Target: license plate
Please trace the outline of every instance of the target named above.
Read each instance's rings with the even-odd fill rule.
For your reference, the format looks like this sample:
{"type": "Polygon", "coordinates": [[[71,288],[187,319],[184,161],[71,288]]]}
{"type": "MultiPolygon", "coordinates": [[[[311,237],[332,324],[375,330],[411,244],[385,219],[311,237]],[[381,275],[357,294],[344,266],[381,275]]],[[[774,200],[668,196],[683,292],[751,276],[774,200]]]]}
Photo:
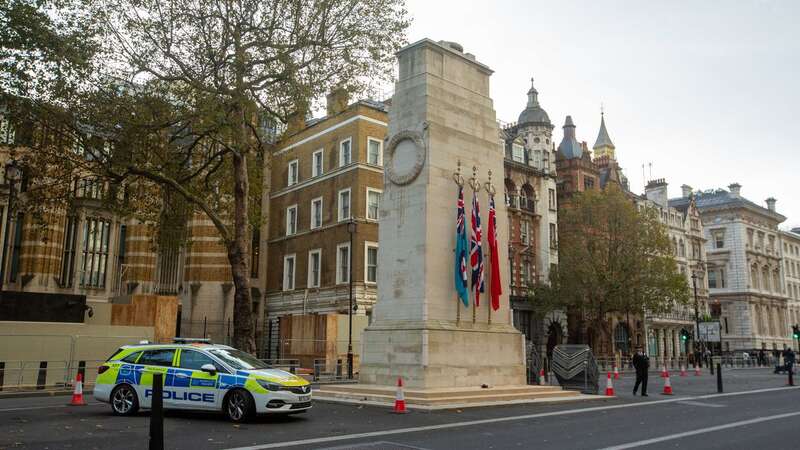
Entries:
{"type": "Polygon", "coordinates": [[[307,402],[311,400],[311,395],[302,395],[298,397],[299,402],[307,402]]]}

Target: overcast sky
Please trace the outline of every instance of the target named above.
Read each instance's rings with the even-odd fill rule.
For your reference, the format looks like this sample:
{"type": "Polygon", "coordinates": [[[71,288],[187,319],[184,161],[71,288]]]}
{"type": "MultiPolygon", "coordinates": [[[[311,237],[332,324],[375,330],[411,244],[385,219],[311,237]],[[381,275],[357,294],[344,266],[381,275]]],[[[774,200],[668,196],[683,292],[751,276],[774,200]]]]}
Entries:
{"type": "Polygon", "coordinates": [[[777,210],[789,218],[781,227],[800,226],[800,200],[797,196],[800,167],[797,130],[800,91],[800,1],[739,0],[735,1],[616,1],[408,0],[408,8],[414,20],[409,33],[410,43],[423,38],[456,41],[495,71],[490,88],[499,120],[514,122],[524,107],[532,75],[542,104],[555,125],[554,140],[560,143],[565,115],[571,114],[577,126],[577,137],[593,146],[599,127],[601,102],[605,107],[607,128],[616,147],[617,157],[636,192],[643,192],[642,163],[648,180],[652,162],[652,178],[667,178],[671,198],[679,196],[682,183],[703,190],[741,183],[743,196],[763,206],[768,196],[777,198],[777,210]]]}

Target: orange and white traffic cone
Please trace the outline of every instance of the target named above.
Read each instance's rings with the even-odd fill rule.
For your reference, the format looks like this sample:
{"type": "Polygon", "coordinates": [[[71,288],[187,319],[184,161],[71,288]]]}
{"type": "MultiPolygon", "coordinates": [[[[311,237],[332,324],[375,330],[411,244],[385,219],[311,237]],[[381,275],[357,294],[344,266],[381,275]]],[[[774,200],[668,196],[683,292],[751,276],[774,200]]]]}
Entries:
{"type": "Polygon", "coordinates": [[[617,367],[615,363],[613,369],[614,378],[615,380],[619,379],[620,375],[617,367]]]}
{"type": "Polygon", "coordinates": [[[615,395],[611,376],[611,372],[607,372],[607,383],[605,393],[606,396],[613,396],[615,395]]]}
{"type": "Polygon", "coordinates": [[[403,382],[401,377],[398,377],[397,385],[396,396],[393,413],[404,414],[408,412],[406,409],[403,390],[403,382]]]}
{"type": "Polygon", "coordinates": [[[81,373],[77,373],[76,380],[72,397],[71,401],[68,406],[86,406],[83,396],[82,383],[82,377],[81,373]]]}
{"type": "Polygon", "coordinates": [[[695,364],[695,370],[694,375],[696,376],[700,376],[702,375],[700,367],[698,364],[695,364]]]}
{"type": "Polygon", "coordinates": [[[664,378],[668,377],[668,373],[665,364],[662,365],[661,377],[664,378]]]}
{"type": "Polygon", "coordinates": [[[668,372],[665,378],[664,389],[662,393],[662,395],[673,395],[673,391],[671,385],[669,374],[668,372]]]}
{"type": "Polygon", "coordinates": [[[545,385],[545,376],[544,369],[542,368],[539,373],[539,385],[545,385]]]}
{"type": "Polygon", "coordinates": [[[682,377],[686,377],[687,375],[686,366],[682,365],[681,364],[680,376],[682,377]]]}

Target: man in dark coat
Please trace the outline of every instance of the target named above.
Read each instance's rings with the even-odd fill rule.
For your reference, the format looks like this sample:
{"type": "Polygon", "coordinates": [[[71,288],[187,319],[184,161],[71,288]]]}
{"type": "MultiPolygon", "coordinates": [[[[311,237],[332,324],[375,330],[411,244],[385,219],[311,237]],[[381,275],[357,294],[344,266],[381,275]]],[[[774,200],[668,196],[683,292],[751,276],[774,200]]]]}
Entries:
{"type": "Polygon", "coordinates": [[[633,391],[634,397],[637,393],[638,389],[641,383],[642,389],[642,396],[647,396],[647,387],[649,363],[649,358],[643,351],[642,347],[638,347],[636,353],[633,357],[632,363],[636,371],[636,380],[633,391]]]}

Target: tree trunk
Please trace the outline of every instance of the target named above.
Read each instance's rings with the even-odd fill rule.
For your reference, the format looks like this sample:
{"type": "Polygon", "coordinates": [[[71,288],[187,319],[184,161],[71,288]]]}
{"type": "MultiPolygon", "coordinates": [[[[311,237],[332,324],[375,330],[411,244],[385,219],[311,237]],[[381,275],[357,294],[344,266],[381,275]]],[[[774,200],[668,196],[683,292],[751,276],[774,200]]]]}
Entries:
{"type": "Polygon", "coordinates": [[[567,322],[568,336],[567,340],[569,344],[577,345],[578,344],[584,344],[583,331],[583,313],[580,307],[567,307],[567,322]]]}
{"type": "Polygon", "coordinates": [[[234,178],[234,222],[233,237],[228,244],[228,256],[235,290],[234,295],[234,309],[233,320],[234,324],[233,343],[236,348],[251,353],[256,353],[255,326],[252,308],[252,300],[250,288],[248,226],[248,206],[249,184],[247,169],[247,160],[245,154],[234,154],[233,158],[234,178]]]}

